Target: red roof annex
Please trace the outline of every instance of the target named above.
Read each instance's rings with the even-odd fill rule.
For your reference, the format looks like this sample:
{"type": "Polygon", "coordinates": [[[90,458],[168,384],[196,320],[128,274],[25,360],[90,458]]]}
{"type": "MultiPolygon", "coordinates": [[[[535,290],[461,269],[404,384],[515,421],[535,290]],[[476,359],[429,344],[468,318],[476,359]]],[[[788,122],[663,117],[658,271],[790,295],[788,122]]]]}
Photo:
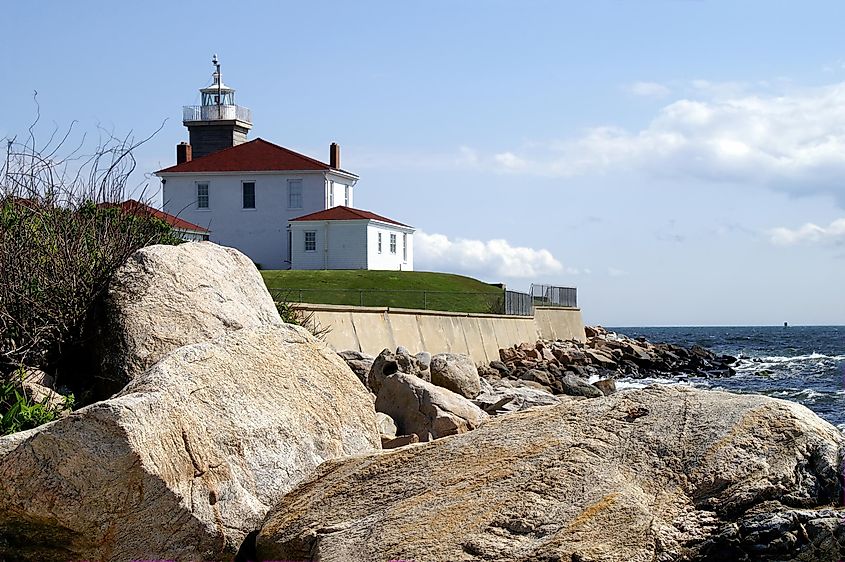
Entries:
{"type": "Polygon", "coordinates": [[[291,221],[316,221],[339,220],[375,220],[400,226],[410,228],[409,226],[368,211],[356,209],[344,206],[337,206],[332,208],[291,219],[291,221]]]}
{"type": "Polygon", "coordinates": [[[220,150],[198,158],[160,170],[155,174],[164,173],[230,172],[291,171],[327,171],[332,170],[330,165],[274,144],[260,138],[238,145],[220,150]]]}
{"type": "Polygon", "coordinates": [[[98,204],[99,207],[106,208],[119,207],[125,212],[138,216],[151,215],[165,222],[175,229],[200,233],[209,233],[208,229],[147,205],[136,200],[131,199],[120,203],[102,203],[98,204]]]}

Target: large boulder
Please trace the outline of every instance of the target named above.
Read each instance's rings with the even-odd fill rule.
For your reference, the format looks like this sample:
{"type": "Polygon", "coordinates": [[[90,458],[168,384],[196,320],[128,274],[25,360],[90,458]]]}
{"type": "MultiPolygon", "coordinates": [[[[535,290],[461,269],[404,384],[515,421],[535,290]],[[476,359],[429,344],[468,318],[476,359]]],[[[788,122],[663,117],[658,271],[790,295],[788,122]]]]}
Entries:
{"type": "Polygon", "coordinates": [[[843,435],[803,406],[762,396],[667,387],[620,391],[602,400],[567,400],[558,405],[492,418],[475,431],[404,450],[324,463],[315,479],[291,492],[268,517],[256,540],[260,560],[303,559],[333,562],[352,560],[618,561],[623,560],[747,560],[766,547],[786,561],[809,554],[817,560],[837,560],[837,541],[823,539],[844,511],[821,508],[840,501],[839,466],[843,435]],[[773,549],[766,545],[780,527],[795,534],[773,549]],[[801,534],[800,521],[813,521],[812,532],[801,534]],[[780,511],[789,520],[781,526],[771,519],[780,511]]]}
{"type": "Polygon", "coordinates": [[[431,382],[470,399],[478,395],[480,388],[478,370],[471,358],[462,354],[443,353],[432,356],[430,364],[431,382]]]}
{"type": "Polygon", "coordinates": [[[176,246],[156,245],[139,250],[117,271],[107,291],[99,338],[102,386],[99,391],[100,398],[108,397],[171,351],[184,345],[205,341],[238,329],[281,323],[278,312],[258,270],[245,255],[236,250],[207,242],[192,242],[176,246]]]}
{"type": "Polygon", "coordinates": [[[430,354],[423,352],[412,356],[407,349],[399,346],[394,353],[385,348],[374,360],[366,379],[366,385],[374,395],[378,395],[385,378],[397,372],[416,376],[431,383],[431,375],[429,370],[430,354]]]}
{"type": "Polygon", "coordinates": [[[247,534],[259,526],[267,510],[325,460],[381,448],[370,396],[339,356],[298,327],[282,324],[243,329],[213,341],[181,347],[132,380],[117,396],[78,410],[66,418],[30,431],[0,438],[0,560],[63,562],[70,560],[220,560],[233,558],[247,534]]]}
{"type": "Polygon", "coordinates": [[[558,404],[561,400],[549,392],[525,386],[516,386],[509,381],[498,381],[492,385],[482,379],[481,390],[480,394],[472,401],[488,414],[495,415],[515,412],[538,406],[545,406],[558,404]]]}
{"type": "Polygon", "coordinates": [[[592,398],[604,396],[604,392],[597,387],[578,377],[572,374],[566,374],[559,381],[564,394],[572,396],[582,396],[592,398]]]}
{"type": "Polygon", "coordinates": [[[479,426],[487,416],[480,408],[462,396],[411,375],[396,373],[385,378],[382,383],[375,404],[376,411],[387,414],[395,421],[398,434],[404,435],[417,434],[422,441],[463,433],[479,426]]]}

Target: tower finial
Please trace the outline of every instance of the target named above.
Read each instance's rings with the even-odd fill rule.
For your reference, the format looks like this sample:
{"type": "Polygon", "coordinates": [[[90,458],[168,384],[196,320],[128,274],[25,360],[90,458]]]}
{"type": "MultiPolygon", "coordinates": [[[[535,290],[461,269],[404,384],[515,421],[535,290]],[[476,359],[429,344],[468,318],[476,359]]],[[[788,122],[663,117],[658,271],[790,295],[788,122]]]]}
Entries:
{"type": "Polygon", "coordinates": [[[212,63],[216,68],[215,77],[216,75],[217,91],[217,104],[218,106],[222,104],[222,83],[221,66],[218,59],[216,52],[212,58],[212,63]]]}

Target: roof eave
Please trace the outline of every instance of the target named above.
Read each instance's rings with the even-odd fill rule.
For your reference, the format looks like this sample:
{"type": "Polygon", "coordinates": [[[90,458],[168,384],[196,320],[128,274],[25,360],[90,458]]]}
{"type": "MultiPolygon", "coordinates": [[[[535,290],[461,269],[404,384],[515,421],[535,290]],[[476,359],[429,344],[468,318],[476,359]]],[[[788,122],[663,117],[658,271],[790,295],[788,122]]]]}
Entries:
{"type": "Polygon", "coordinates": [[[162,170],[152,173],[156,176],[161,178],[166,177],[188,175],[210,176],[229,175],[242,175],[246,174],[253,175],[269,175],[292,174],[320,174],[325,173],[329,170],[254,170],[232,171],[167,171],[162,170]]]}
{"type": "Polygon", "coordinates": [[[398,223],[389,222],[375,219],[362,217],[363,218],[347,219],[301,219],[295,218],[288,221],[290,223],[295,223],[299,224],[306,223],[322,223],[326,222],[341,223],[355,223],[360,222],[375,223],[400,230],[406,230],[410,233],[415,232],[416,228],[411,226],[398,223]]]}

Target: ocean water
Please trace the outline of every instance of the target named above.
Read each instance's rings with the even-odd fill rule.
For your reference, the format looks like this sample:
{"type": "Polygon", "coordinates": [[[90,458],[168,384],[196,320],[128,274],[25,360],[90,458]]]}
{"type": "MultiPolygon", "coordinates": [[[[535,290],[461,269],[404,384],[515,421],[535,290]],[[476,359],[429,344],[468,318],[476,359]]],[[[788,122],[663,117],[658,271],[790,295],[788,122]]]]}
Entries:
{"type": "Polygon", "coordinates": [[[686,346],[699,345],[719,354],[728,354],[739,358],[736,376],[718,379],[691,378],[659,379],[619,379],[619,386],[642,386],[653,383],[688,384],[695,386],[739,392],[757,393],[801,403],[845,432],[845,326],[822,327],[802,326],[778,327],[735,327],[607,328],[612,331],[632,337],[644,337],[653,342],[664,342],[686,346]]]}

